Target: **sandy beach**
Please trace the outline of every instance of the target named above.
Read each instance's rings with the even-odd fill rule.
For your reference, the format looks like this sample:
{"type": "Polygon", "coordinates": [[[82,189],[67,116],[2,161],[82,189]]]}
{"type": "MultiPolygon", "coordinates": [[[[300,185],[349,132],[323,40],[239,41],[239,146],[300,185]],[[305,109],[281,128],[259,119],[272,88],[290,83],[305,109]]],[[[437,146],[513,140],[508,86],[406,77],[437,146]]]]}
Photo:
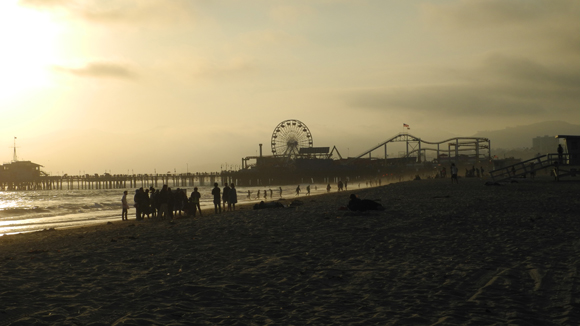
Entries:
{"type": "MultiPolygon", "coordinates": [[[[454,186],[448,178],[403,182],[379,187],[300,198],[304,205],[291,208],[253,210],[249,207],[217,215],[208,212],[202,217],[177,219],[172,223],[156,220],[117,222],[97,226],[0,237],[0,325],[509,325],[580,325],[580,182],[539,179],[486,187],[482,179],[462,179],[454,186]],[[350,193],[369,199],[380,199],[387,210],[359,213],[339,209],[347,204],[350,193]]],[[[287,196],[286,205],[294,199],[287,196]]]]}

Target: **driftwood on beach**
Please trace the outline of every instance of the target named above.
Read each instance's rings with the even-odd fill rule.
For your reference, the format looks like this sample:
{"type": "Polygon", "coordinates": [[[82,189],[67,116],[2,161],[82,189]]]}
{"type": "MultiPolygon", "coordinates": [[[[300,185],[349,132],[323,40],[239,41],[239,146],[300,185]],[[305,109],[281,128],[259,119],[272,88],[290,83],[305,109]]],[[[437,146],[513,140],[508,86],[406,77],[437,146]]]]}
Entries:
{"type": "Polygon", "coordinates": [[[178,219],[173,224],[151,220],[120,222],[92,227],[0,237],[0,325],[192,325],[474,325],[576,325],[580,323],[579,296],[580,232],[580,183],[536,179],[532,182],[486,187],[483,180],[462,180],[454,185],[447,179],[424,180],[355,191],[360,198],[380,198],[386,209],[382,211],[352,212],[338,209],[347,205],[351,192],[332,193],[302,199],[303,205],[290,209],[253,209],[249,205],[237,211],[214,215],[209,210],[203,217],[178,219]]]}

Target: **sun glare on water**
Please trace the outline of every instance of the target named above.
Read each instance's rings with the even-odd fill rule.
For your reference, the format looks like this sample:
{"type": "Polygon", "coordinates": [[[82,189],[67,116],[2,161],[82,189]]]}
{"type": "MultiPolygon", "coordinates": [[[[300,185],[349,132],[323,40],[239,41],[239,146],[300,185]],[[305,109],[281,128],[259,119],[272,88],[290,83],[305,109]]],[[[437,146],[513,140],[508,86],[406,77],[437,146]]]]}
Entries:
{"type": "Polygon", "coordinates": [[[42,12],[19,6],[17,0],[1,0],[0,5],[0,41],[2,45],[0,49],[0,100],[18,96],[30,90],[50,85],[50,65],[54,62],[56,50],[56,38],[58,31],[58,25],[52,21],[49,16],[42,12]]]}

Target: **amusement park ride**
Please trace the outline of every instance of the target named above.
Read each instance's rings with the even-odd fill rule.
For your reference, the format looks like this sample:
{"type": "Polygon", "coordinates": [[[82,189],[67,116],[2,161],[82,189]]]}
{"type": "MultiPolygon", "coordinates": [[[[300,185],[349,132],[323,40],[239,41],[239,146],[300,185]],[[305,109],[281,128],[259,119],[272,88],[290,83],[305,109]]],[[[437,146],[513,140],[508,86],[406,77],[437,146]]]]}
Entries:
{"type": "Polygon", "coordinates": [[[260,156],[247,156],[241,160],[243,169],[263,168],[271,166],[286,167],[302,160],[329,160],[341,166],[358,165],[375,165],[382,162],[383,166],[396,161],[408,164],[419,164],[427,162],[427,152],[436,153],[435,163],[467,161],[473,164],[491,160],[490,147],[490,142],[489,138],[467,137],[457,137],[438,142],[426,141],[407,133],[401,133],[377,145],[355,157],[343,158],[335,146],[330,151],[330,147],[314,147],[312,134],[306,124],[296,119],[282,121],[275,127],[271,137],[271,156],[262,156],[262,147],[260,143],[260,156]],[[405,143],[405,153],[398,158],[388,158],[387,151],[387,145],[398,142],[405,143]],[[257,160],[253,165],[248,163],[252,160],[257,160]],[[384,156],[379,152],[384,149],[384,156]]]}
{"type": "MultiPolygon", "coordinates": [[[[392,174],[416,173],[417,171],[427,169],[431,172],[438,164],[449,164],[453,162],[459,165],[487,164],[491,161],[490,146],[490,140],[486,138],[468,137],[451,138],[440,142],[425,141],[418,137],[405,133],[401,133],[377,145],[355,157],[343,158],[336,146],[330,147],[315,147],[311,131],[304,122],[294,119],[281,121],[273,130],[270,143],[272,155],[263,155],[261,143],[259,155],[242,158],[242,169],[238,171],[230,171],[233,179],[240,180],[252,179],[258,176],[262,179],[275,180],[282,182],[305,179],[314,180],[321,178],[327,180],[331,176],[346,178],[361,177],[370,177],[387,173],[392,174]],[[387,152],[387,146],[397,143],[404,143],[405,149],[398,157],[388,157],[387,152]],[[427,152],[436,155],[434,159],[427,160],[427,152]]],[[[398,144],[396,148],[402,146],[398,144]]]]}

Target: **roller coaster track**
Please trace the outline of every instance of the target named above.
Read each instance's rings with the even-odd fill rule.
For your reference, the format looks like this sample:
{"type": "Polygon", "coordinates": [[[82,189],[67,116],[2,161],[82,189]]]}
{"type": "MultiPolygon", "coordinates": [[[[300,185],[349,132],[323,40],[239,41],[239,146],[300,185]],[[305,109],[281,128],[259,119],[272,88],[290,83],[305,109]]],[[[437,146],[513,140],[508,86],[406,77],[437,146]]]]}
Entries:
{"type": "MultiPolygon", "coordinates": [[[[474,144],[478,144],[480,149],[490,149],[488,138],[472,137],[456,137],[437,142],[433,142],[422,140],[422,139],[407,133],[399,133],[399,134],[377,145],[355,157],[349,159],[349,161],[355,161],[371,153],[381,147],[393,142],[416,142],[419,144],[423,143],[430,145],[435,145],[448,144],[448,146],[454,146],[458,147],[463,146],[471,146],[474,144]],[[481,145],[478,143],[487,143],[481,145]]],[[[441,149],[427,148],[420,148],[420,145],[418,149],[412,149],[407,155],[421,151],[427,150],[438,151],[441,149]]],[[[461,149],[457,148],[456,151],[467,151],[473,149],[461,149]]]]}

